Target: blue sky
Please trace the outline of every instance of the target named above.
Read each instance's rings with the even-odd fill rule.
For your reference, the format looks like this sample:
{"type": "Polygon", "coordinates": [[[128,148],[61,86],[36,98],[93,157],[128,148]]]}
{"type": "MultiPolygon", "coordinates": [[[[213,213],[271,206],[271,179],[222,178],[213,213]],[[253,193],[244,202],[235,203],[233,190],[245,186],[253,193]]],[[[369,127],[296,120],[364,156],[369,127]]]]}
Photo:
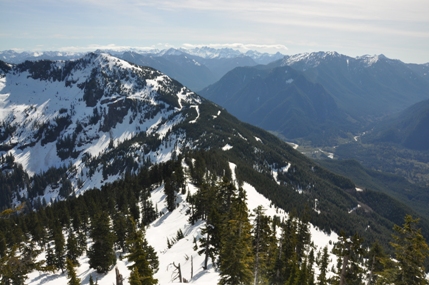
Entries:
{"type": "Polygon", "coordinates": [[[243,51],[247,48],[271,52],[279,51],[285,54],[292,54],[315,51],[335,51],[352,56],[368,54],[381,54],[407,62],[423,63],[429,61],[429,0],[281,0],[254,1],[234,0],[213,0],[209,1],[187,0],[180,1],[166,0],[122,0],[0,0],[0,49],[35,50],[87,51],[105,47],[116,48],[136,47],[141,48],[158,48],[207,45],[215,47],[240,47],[243,51]]]}

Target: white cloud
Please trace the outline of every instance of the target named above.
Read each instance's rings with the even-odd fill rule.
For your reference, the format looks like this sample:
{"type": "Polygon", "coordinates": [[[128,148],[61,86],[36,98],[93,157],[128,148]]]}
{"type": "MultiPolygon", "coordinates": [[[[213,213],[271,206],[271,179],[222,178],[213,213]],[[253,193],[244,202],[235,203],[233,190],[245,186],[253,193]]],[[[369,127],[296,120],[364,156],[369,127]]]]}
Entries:
{"type": "Polygon", "coordinates": [[[280,52],[285,51],[289,50],[288,49],[285,45],[279,44],[254,44],[232,43],[223,43],[201,44],[195,44],[185,43],[182,47],[189,48],[201,47],[205,46],[213,48],[229,48],[241,50],[241,51],[246,50],[276,50],[280,52]]]}
{"type": "Polygon", "coordinates": [[[67,46],[58,48],[59,51],[65,51],[82,52],[86,52],[98,50],[113,50],[117,51],[138,50],[142,50],[140,51],[147,50],[162,49],[168,47],[170,47],[170,45],[162,44],[153,45],[149,46],[131,46],[123,45],[109,44],[105,45],[93,44],[89,44],[91,45],[83,46],[67,46]]]}

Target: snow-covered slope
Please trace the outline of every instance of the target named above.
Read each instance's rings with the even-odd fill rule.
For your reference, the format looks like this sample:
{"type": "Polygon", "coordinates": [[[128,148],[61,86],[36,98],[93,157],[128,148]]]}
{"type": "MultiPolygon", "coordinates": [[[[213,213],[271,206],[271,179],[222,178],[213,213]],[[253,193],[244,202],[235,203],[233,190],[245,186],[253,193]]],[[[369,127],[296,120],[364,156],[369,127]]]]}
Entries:
{"type": "MultiPolygon", "coordinates": [[[[72,165],[74,170],[67,175],[78,193],[117,178],[114,173],[107,179],[107,174],[101,174],[104,170],[97,165],[88,174],[88,163],[94,158],[108,152],[114,147],[144,131],[146,136],[155,138],[160,141],[168,139],[169,143],[150,150],[135,144],[128,147],[134,150],[133,155],[123,154],[136,164],[130,171],[134,171],[146,161],[157,162],[169,160],[173,154],[179,150],[184,142],[184,136],[177,134],[169,134],[173,126],[183,121],[186,117],[185,110],[196,110],[201,102],[199,97],[187,89],[161,73],[152,69],[135,66],[106,54],[89,54],[80,60],[63,62],[28,62],[16,66],[4,65],[0,80],[0,155],[12,154],[17,162],[31,175],[47,171],[49,168],[72,165]]],[[[46,189],[43,197],[49,202],[51,198],[55,199],[58,194],[58,189],[46,189]]],[[[113,166],[116,158],[112,158],[108,163],[113,166]]]]}
{"type": "MultiPolygon", "coordinates": [[[[194,240],[202,237],[201,232],[205,222],[201,220],[193,225],[189,224],[189,215],[186,214],[190,206],[186,201],[186,196],[178,193],[176,200],[179,206],[174,211],[170,212],[166,209],[166,204],[163,184],[151,191],[151,198],[153,203],[163,215],[150,224],[146,230],[146,238],[149,244],[155,248],[159,259],[159,271],[154,275],[160,285],[179,284],[175,278],[173,263],[181,265],[182,275],[188,282],[198,285],[213,285],[219,282],[219,274],[210,262],[207,270],[203,270],[204,256],[199,256],[193,248],[194,240]],[[168,249],[167,239],[175,238],[179,229],[183,232],[184,238],[179,240],[168,249]]],[[[260,205],[266,210],[265,215],[272,217],[277,216],[281,218],[287,218],[287,212],[274,207],[272,201],[263,196],[249,183],[244,182],[242,186],[247,195],[247,205],[250,212],[260,205]]],[[[77,274],[83,284],[89,284],[90,275],[101,285],[109,285],[115,282],[115,270],[111,270],[106,274],[97,274],[95,270],[89,269],[88,258],[84,256],[79,259],[80,266],[76,268],[77,274]]],[[[28,275],[27,284],[32,285],[42,284],[46,285],[67,284],[67,274],[59,271],[55,274],[34,272],[28,275]]],[[[310,224],[311,238],[315,245],[315,250],[320,250],[327,245],[330,251],[333,245],[338,239],[335,233],[327,235],[310,224]]],[[[129,264],[126,258],[118,259],[116,266],[124,278],[124,284],[129,284],[128,279],[130,273],[127,267],[129,264]]],[[[198,190],[187,178],[186,187],[192,195],[198,190]]],[[[236,165],[230,162],[233,180],[235,177],[236,165]]],[[[40,253],[40,259],[44,258],[45,252],[40,253]]],[[[336,261],[332,257],[331,266],[336,261]]],[[[117,252],[119,258],[121,252],[117,252]]]]}

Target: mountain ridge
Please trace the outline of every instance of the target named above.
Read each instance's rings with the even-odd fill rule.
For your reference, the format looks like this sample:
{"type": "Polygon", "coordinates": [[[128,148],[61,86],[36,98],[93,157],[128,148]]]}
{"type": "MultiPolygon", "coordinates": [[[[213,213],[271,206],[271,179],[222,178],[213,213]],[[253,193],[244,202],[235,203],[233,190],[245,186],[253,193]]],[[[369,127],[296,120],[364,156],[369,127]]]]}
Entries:
{"type": "Polygon", "coordinates": [[[429,83],[408,65],[398,60],[389,59],[383,55],[351,57],[333,52],[315,52],[288,56],[270,64],[271,67],[287,65],[304,72],[310,80],[322,84],[334,97],[338,105],[356,119],[373,120],[378,117],[400,111],[417,102],[428,98],[429,83]]]}

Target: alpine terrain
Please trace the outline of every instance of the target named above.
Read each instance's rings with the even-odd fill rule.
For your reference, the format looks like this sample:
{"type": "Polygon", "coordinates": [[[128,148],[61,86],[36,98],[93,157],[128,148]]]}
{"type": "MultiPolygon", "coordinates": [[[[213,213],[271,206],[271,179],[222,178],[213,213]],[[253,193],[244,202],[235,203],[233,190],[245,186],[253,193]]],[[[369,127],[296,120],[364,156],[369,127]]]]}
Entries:
{"type": "MultiPolygon", "coordinates": [[[[427,247],[423,237],[429,237],[429,222],[422,216],[418,225],[421,230],[412,231],[412,247],[408,245],[403,233],[416,227],[417,215],[412,209],[382,193],[369,190],[325,169],[270,133],[238,120],[221,107],[207,100],[158,70],[134,64],[106,53],[89,53],[78,59],[62,61],[38,60],[14,64],[0,61],[0,280],[5,284],[167,284],[173,282],[203,284],[329,284],[343,282],[358,284],[400,277],[424,279],[423,263],[427,247]],[[402,250],[416,257],[413,265],[401,254],[402,250]],[[394,231],[397,247],[389,246],[394,231]],[[387,257],[395,257],[396,264],[387,257]]],[[[308,119],[323,124],[344,115],[335,97],[319,84],[308,81],[302,73],[282,65],[273,69],[245,69],[237,78],[244,82],[250,78],[271,86],[280,94],[285,87],[291,94],[290,102],[302,103],[302,115],[310,114],[317,107],[323,106],[308,119]]],[[[259,98],[269,109],[269,98],[259,98]]],[[[289,109],[288,115],[297,110],[289,109]]]]}

